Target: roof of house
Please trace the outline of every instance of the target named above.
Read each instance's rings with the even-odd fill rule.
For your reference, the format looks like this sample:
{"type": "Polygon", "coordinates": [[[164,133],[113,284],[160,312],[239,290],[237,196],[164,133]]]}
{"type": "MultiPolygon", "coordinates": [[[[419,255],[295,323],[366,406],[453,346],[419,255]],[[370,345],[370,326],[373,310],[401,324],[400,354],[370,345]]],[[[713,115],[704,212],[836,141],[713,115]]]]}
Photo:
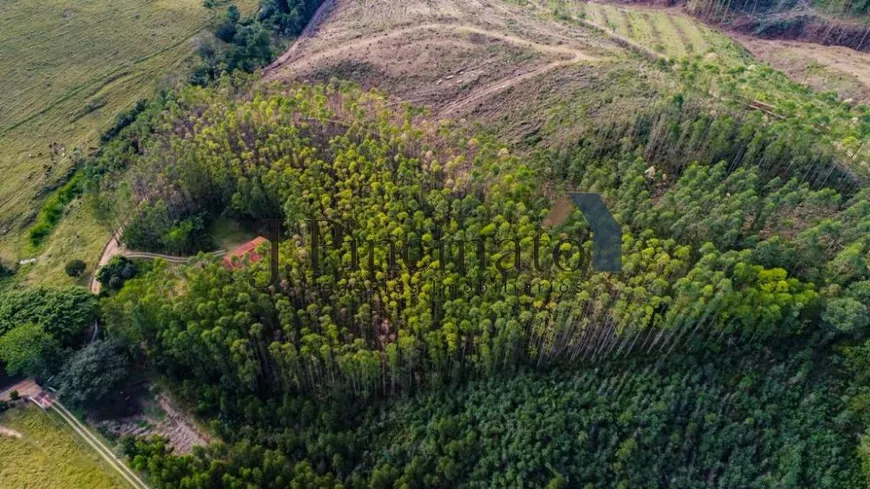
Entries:
{"type": "Polygon", "coordinates": [[[261,260],[262,256],[256,250],[263,244],[270,241],[263,237],[257,237],[233,250],[225,256],[223,261],[225,265],[235,268],[239,267],[242,260],[246,259],[251,263],[255,263],[261,260]]]}

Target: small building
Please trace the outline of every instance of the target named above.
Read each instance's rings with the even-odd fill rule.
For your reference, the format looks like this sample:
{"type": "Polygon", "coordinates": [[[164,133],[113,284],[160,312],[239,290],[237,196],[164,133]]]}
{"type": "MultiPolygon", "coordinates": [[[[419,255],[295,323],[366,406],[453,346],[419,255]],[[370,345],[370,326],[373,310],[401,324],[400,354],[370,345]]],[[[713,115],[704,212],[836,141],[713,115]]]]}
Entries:
{"type": "Polygon", "coordinates": [[[231,269],[236,269],[240,268],[245,260],[249,263],[256,263],[264,258],[257,250],[262,246],[270,241],[263,237],[258,237],[236,248],[227,254],[223,260],[224,266],[231,269]]]}
{"type": "Polygon", "coordinates": [[[42,409],[45,410],[49,409],[53,403],[53,398],[48,392],[42,391],[37,394],[28,398],[29,399],[42,409]]]}

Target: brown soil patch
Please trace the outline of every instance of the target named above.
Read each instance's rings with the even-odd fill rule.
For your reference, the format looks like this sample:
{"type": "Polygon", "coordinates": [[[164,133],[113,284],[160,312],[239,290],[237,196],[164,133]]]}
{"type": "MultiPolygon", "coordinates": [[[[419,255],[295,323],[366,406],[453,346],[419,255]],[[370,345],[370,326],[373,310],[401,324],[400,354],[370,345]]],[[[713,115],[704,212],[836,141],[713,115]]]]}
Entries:
{"type": "Polygon", "coordinates": [[[192,452],[193,447],[207,445],[210,440],[209,436],[187,415],[176,407],[169,398],[162,395],[157,397],[157,405],[162,413],[162,416],[144,415],[145,414],[98,422],[100,428],[114,435],[121,437],[129,435],[136,436],[145,436],[158,435],[166,438],[176,454],[187,454],[192,452]]]}
{"type": "Polygon", "coordinates": [[[0,392],[0,401],[7,401],[11,399],[11,392],[17,391],[21,399],[35,396],[42,392],[42,388],[32,380],[26,380],[10,387],[0,392]]]}
{"type": "Polygon", "coordinates": [[[0,426],[0,437],[17,438],[19,439],[22,438],[22,434],[16,431],[0,426]]]}
{"type": "Polygon", "coordinates": [[[550,228],[564,224],[574,211],[576,207],[570,197],[564,196],[555,202],[551,210],[542,222],[542,226],[545,228],[550,228]]]}
{"type": "Polygon", "coordinates": [[[428,107],[441,116],[457,118],[489,102],[491,98],[516,86],[534,84],[544,75],[564,66],[590,64],[622,51],[600,34],[533,15],[534,6],[523,7],[482,0],[462,0],[390,2],[382,0],[337,0],[330,8],[314,31],[307,34],[264,73],[265,80],[298,80],[324,82],[334,77],[354,81],[366,88],[382,89],[401,100],[428,107]]]}
{"type": "Polygon", "coordinates": [[[870,101],[870,53],[860,52],[841,46],[826,46],[799,41],[758,39],[743,35],[732,36],[757,57],[767,62],[774,67],[785,72],[795,81],[807,84],[815,89],[836,91],[842,99],[852,99],[856,101],[870,101]]]}

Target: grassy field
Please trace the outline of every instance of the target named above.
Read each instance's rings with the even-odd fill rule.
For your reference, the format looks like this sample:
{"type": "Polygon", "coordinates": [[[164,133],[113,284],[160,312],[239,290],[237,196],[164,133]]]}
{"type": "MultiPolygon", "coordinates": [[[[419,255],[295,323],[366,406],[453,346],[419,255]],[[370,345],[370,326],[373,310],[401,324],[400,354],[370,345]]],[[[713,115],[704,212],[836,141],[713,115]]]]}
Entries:
{"type": "Polygon", "coordinates": [[[740,49],[726,36],[675,10],[647,8],[640,6],[625,7],[618,5],[568,0],[549,1],[549,7],[564,15],[582,18],[602,28],[647,47],[659,54],[675,59],[712,52],[718,55],[727,54],[741,56],[740,49]]]}
{"type": "MultiPolygon", "coordinates": [[[[40,256],[40,260],[26,276],[27,282],[67,282],[61,271],[65,262],[74,257],[93,262],[109,233],[100,228],[84,205],[69,211],[73,223],[63,223],[39,250],[28,247],[26,229],[44,199],[65,176],[79,155],[86,155],[96,147],[99,137],[119,113],[131,107],[137,100],[149,97],[160,87],[169,87],[186,78],[195,50],[208,35],[206,31],[223,9],[207,10],[201,0],[91,0],[86,2],[6,0],[0,3],[0,150],[0,232],[0,259],[11,261],[40,256]]],[[[236,1],[245,13],[252,13],[257,0],[236,1]]]]}
{"type": "Polygon", "coordinates": [[[17,408],[0,415],[0,426],[18,433],[21,437],[0,434],[0,488],[66,489],[129,489],[129,485],[81,439],[59,419],[36,408],[28,406],[24,408],[17,408]]]}
{"type": "Polygon", "coordinates": [[[18,282],[30,285],[62,286],[73,285],[87,286],[89,276],[98,263],[102,249],[111,236],[111,232],[94,218],[89,207],[85,201],[78,199],[69,206],[64,217],[45,244],[35,250],[26,243],[26,235],[22,236],[20,249],[24,258],[37,258],[36,262],[29,265],[23,265],[16,277],[18,282]],[[69,278],[64,270],[66,264],[73,259],[81,259],[88,265],[84,275],[77,279],[69,278]]]}
{"type": "Polygon", "coordinates": [[[174,84],[180,65],[197,46],[197,37],[209,23],[212,13],[203,7],[200,0],[96,0],[84,2],[6,0],[0,6],[0,64],[4,67],[0,76],[0,167],[7,178],[0,180],[0,215],[6,223],[35,209],[34,200],[45,186],[53,184],[66,172],[76,151],[86,152],[95,145],[95,140],[117,113],[131,106],[138,99],[149,96],[157,86],[174,84]]]}

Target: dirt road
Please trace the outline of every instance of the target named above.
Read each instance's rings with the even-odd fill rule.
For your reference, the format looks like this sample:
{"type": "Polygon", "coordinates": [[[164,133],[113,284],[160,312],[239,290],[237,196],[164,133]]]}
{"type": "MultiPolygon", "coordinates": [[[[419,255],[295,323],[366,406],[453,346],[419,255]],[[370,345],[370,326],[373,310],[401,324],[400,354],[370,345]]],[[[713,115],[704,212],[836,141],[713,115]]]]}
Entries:
{"type": "Polygon", "coordinates": [[[14,385],[0,392],[0,401],[7,401],[11,399],[10,392],[17,391],[20,397],[23,398],[35,396],[42,392],[41,387],[35,383],[31,378],[14,385]]]}
{"type": "Polygon", "coordinates": [[[79,435],[132,486],[137,489],[149,489],[149,487],[128,467],[116,457],[112,451],[59,402],[55,401],[50,409],[54,409],[72,428],[79,435]]]}
{"type": "Polygon", "coordinates": [[[94,269],[89,284],[89,289],[93,294],[98,295],[100,294],[102,285],[97,279],[97,272],[110,261],[113,257],[123,253],[124,249],[123,245],[120,242],[120,237],[123,232],[123,228],[112,235],[112,236],[104,247],[100,258],[97,265],[94,269]]]}
{"type": "MultiPolygon", "coordinates": [[[[97,266],[92,275],[89,286],[91,293],[98,295],[100,294],[102,285],[97,279],[97,271],[108,263],[114,256],[124,256],[133,259],[141,259],[150,260],[161,259],[173,264],[185,264],[190,260],[191,256],[182,256],[182,257],[151,253],[131,251],[125,248],[120,242],[120,237],[124,230],[120,230],[112,236],[105,246],[97,266]]],[[[219,250],[212,253],[213,256],[219,257],[228,253],[224,250],[219,250]]]]}

